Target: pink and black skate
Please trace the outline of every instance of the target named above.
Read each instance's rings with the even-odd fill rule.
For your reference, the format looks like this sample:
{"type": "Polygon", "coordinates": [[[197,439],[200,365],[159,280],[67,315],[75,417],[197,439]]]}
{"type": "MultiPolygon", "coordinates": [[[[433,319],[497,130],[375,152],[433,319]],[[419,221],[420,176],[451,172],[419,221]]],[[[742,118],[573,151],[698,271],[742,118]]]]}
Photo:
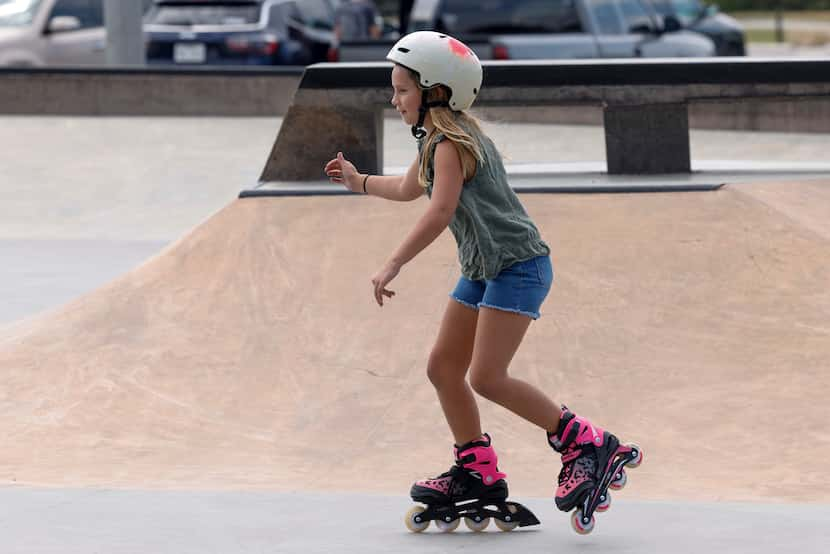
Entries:
{"type": "Polygon", "coordinates": [[[412,499],[427,506],[414,506],[405,517],[406,526],[413,532],[422,532],[433,519],[440,531],[449,532],[456,530],[463,516],[467,527],[474,531],[484,531],[492,517],[501,531],[509,531],[515,528],[539,524],[538,519],[526,508],[520,504],[506,501],[508,490],[505,474],[500,472],[497,467],[498,460],[489,435],[485,435],[462,446],[454,447],[455,465],[448,471],[437,477],[416,482],[412,487],[410,493],[412,499]]]}
{"type": "Polygon", "coordinates": [[[605,512],[610,506],[611,499],[608,489],[619,490],[627,483],[627,477],[624,467],[635,468],[642,462],[642,450],[635,444],[622,445],[616,436],[592,424],[584,418],[577,416],[564,406],[557,433],[547,433],[549,445],[562,455],[563,466],[559,475],[555,501],[558,508],[566,512],[576,508],[570,519],[574,530],[581,534],[588,534],[593,530],[595,523],[594,512],[605,512]]]}

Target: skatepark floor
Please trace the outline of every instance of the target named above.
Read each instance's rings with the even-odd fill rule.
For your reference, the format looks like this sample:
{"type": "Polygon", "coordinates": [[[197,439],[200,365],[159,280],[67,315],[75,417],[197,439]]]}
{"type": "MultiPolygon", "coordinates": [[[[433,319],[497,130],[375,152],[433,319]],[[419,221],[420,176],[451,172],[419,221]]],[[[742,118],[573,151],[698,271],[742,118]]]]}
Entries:
{"type": "MultiPolygon", "coordinates": [[[[148,485],[143,474],[130,485],[130,473],[75,459],[68,480],[26,479],[26,452],[15,448],[15,433],[7,433],[0,456],[0,523],[0,553],[144,553],[489,552],[652,552],[823,553],[830,550],[830,505],[825,487],[813,495],[805,484],[795,501],[782,501],[773,482],[758,483],[759,493],[742,495],[739,503],[728,490],[720,497],[711,484],[677,486],[655,499],[638,482],[636,470],[608,513],[598,515],[596,531],[586,538],[572,532],[567,515],[555,510],[552,498],[555,471],[534,490],[523,481],[513,500],[527,505],[543,525],[502,534],[493,527],[478,535],[461,526],[454,534],[439,534],[434,527],[419,535],[408,533],[401,519],[411,503],[406,494],[352,492],[296,479],[290,487],[229,486],[197,488],[160,479],[148,485]],[[100,477],[109,470],[117,486],[100,477]],[[78,464],[90,464],[87,474],[78,464]],[[17,466],[25,475],[10,472],[17,466]]],[[[255,182],[279,127],[280,120],[211,118],[0,118],[0,314],[0,333],[27,327],[29,321],[48,321],[68,304],[126,274],[235,201],[237,193],[255,182]]],[[[692,131],[693,157],[719,167],[757,162],[789,164],[821,162],[830,145],[830,136],[692,131]]],[[[588,126],[494,125],[493,136],[513,163],[596,163],[604,158],[601,129],[588,126]]],[[[827,243],[827,223],[806,200],[783,205],[774,187],[761,191],[758,197],[800,224],[797,241],[818,245],[827,243]]],[[[387,120],[386,165],[396,167],[408,164],[413,152],[407,128],[387,120]]],[[[765,470],[778,459],[772,432],[757,439],[765,470]]],[[[440,445],[430,445],[428,467],[419,460],[409,473],[444,471],[444,458],[430,456],[440,445]]],[[[29,416],[34,432],[55,423],[35,406],[29,416]]],[[[701,459],[700,475],[718,474],[717,462],[701,459]]],[[[799,274],[806,281],[827,268],[807,265],[799,274]]],[[[828,332],[817,318],[810,330],[816,340],[828,332]]],[[[825,444],[796,446],[802,453],[828,448],[825,444]]],[[[6,395],[1,406],[13,412],[15,398],[6,395]]],[[[819,474],[809,474],[802,482],[818,484],[819,474]]],[[[786,479],[799,479],[785,464],[786,479]]],[[[58,406],[67,416],[76,405],[58,406]]],[[[40,460],[30,457],[33,472],[40,460]]],[[[786,222],[773,232],[787,232],[786,222]]],[[[817,292],[813,297],[818,306],[823,297],[817,292]]],[[[671,479],[671,467],[660,471],[671,479]]],[[[251,430],[238,427],[240,436],[251,430]]],[[[199,474],[187,480],[197,484],[199,474]]]]}
{"type": "Polygon", "coordinates": [[[409,505],[401,496],[361,495],[353,494],[179,491],[139,491],[6,488],[0,491],[1,551],[24,554],[87,554],[95,552],[124,554],[329,553],[367,554],[388,552],[422,554],[453,552],[613,552],[623,554],[671,553],[676,554],[722,553],[770,554],[781,553],[818,554],[828,552],[830,506],[733,503],[619,501],[608,513],[599,515],[595,531],[585,538],[571,531],[567,515],[556,510],[551,499],[531,498],[520,499],[543,523],[503,534],[492,524],[482,533],[472,533],[463,524],[454,533],[440,533],[433,526],[418,535],[404,529],[403,514],[409,505]]]}

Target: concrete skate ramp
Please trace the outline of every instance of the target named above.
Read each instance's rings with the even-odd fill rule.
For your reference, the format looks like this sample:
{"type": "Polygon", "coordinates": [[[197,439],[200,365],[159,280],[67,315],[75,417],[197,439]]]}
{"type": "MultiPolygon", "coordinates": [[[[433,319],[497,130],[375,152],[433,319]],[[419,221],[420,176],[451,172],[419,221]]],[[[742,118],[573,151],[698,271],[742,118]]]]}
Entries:
{"type": "MultiPolygon", "coordinates": [[[[239,199],[135,271],[59,309],[0,331],[0,480],[7,483],[107,487],[373,491],[405,495],[412,480],[445,470],[451,464],[451,439],[424,368],[457,269],[454,244],[447,232],[392,283],[398,295],[381,310],[372,302],[369,279],[422,212],[426,203],[398,204],[358,196],[239,199]]],[[[716,192],[613,195],[522,195],[523,200],[553,247],[555,287],[514,362],[512,372],[542,387],[557,399],[646,449],[646,463],[631,474],[626,497],[828,502],[830,490],[821,462],[830,456],[830,433],[826,427],[830,352],[830,182],[803,184],[728,186],[716,192]]],[[[546,445],[542,432],[509,412],[482,401],[483,423],[494,439],[515,496],[551,495],[560,463],[546,445]]]]}

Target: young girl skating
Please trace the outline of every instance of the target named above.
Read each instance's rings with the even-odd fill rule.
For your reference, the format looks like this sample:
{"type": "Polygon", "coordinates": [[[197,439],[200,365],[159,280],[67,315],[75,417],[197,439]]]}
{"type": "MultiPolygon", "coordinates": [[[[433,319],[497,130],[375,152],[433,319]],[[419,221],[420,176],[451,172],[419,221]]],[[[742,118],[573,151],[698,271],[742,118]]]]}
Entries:
{"type": "Polygon", "coordinates": [[[437,238],[448,226],[456,239],[462,274],[448,303],[426,368],[455,440],[455,465],[442,475],[413,484],[411,498],[428,506],[412,508],[405,518],[410,531],[423,531],[433,519],[441,530],[454,531],[462,516],[470,529],[483,530],[492,516],[502,531],[539,522],[521,505],[505,501],[508,494],[505,474],[500,472],[490,436],[482,431],[474,392],[508,409],[546,431],[548,445],[563,456],[556,494],[557,507],[564,512],[576,508],[571,519],[576,532],[589,533],[594,527],[593,512],[609,508],[608,488],[621,488],[627,480],[622,466],[637,467],[643,456],[636,445],[622,445],[616,437],[561,406],[531,384],[509,376],[508,367],[532,320],[540,318],[540,307],[551,286],[553,275],[548,246],[508,183],[501,156],[476,119],[466,112],[480,91],[483,70],[477,56],[466,45],[448,35],[421,30],[404,37],[394,45],[386,58],[395,63],[391,76],[393,91],[391,102],[418,141],[418,155],[404,176],[363,175],[340,153],[325,166],[327,177],[352,191],[399,201],[412,201],[426,194],[431,201],[427,210],[394,253],[372,278],[375,301],[381,306],[396,294],[387,287],[405,265],[437,238]]]}

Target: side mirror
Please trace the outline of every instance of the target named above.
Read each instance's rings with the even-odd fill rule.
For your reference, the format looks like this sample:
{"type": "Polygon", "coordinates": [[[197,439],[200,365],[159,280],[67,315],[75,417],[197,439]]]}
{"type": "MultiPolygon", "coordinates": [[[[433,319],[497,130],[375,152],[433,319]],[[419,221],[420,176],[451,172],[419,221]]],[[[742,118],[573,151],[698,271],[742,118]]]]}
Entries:
{"type": "Polygon", "coordinates": [[[50,33],[58,33],[78,30],[83,27],[79,18],[72,16],[58,16],[51,19],[47,28],[50,33]]]}
{"type": "Polygon", "coordinates": [[[663,32],[676,32],[682,30],[683,26],[677,17],[673,15],[665,15],[663,23],[663,32]]]}

